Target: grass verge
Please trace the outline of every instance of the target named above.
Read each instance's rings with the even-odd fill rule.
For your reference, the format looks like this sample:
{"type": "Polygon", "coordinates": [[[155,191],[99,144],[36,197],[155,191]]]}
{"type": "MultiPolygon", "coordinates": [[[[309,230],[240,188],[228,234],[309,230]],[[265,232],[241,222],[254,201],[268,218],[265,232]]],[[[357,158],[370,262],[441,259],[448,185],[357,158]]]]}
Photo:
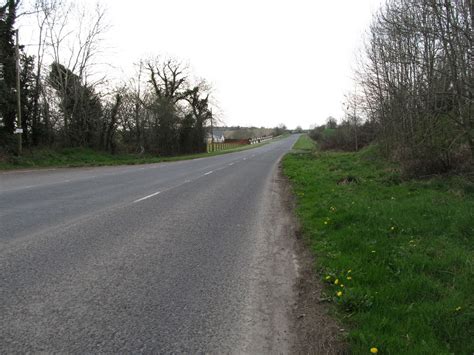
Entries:
{"type": "Polygon", "coordinates": [[[0,170],[6,170],[28,168],[67,167],[102,166],[125,165],[132,165],[176,161],[194,159],[208,157],[256,148],[269,142],[259,144],[247,145],[235,148],[207,153],[203,153],[168,157],[162,157],[150,155],[122,154],[112,154],[105,152],[84,148],[68,148],[59,150],[45,149],[40,149],[29,151],[25,151],[21,157],[9,156],[0,161],[0,170]]]}
{"type": "Polygon", "coordinates": [[[315,147],[314,141],[308,136],[308,135],[304,134],[299,137],[299,138],[293,147],[293,150],[300,150],[308,152],[308,151],[311,152],[315,147]]]}
{"type": "Polygon", "coordinates": [[[316,257],[316,268],[325,284],[326,299],[335,304],[336,314],[349,329],[348,337],[353,353],[370,353],[370,348],[377,348],[379,353],[430,354],[472,354],[474,350],[474,247],[474,183],[462,177],[442,177],[421,181],[402,181],[394,169],[377,157],[374,146],[357,153],[322,153],[315,151],[312,141],[303,135],[295,145],[296,150],[283,158],[283,171],[290,178],[297,201],[297,211],[303,230],[316,257]]]}

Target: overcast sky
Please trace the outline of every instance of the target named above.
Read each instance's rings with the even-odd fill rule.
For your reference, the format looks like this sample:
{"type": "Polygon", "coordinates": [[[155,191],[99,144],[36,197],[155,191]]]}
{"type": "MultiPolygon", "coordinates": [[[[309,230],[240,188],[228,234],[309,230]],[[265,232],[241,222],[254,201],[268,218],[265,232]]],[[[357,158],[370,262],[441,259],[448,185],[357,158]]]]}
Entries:
{"type": "Polygon", "coordinates": [[[379,6],[381,0],[294,0],[290,1],[260,0],[100,0],[107,10],[107,20],[112,26],[105,36],[106,52],[106,61],[116,67],[112,74],[117,78],[123,78],[132,73],[132,64],[137,62],[139,58],[157,54],[175,57],[189,63],[195,75],[206,79],[213,85],[215,97],[221,109],[224,122],[229,125],[274,127],[281,122],[291,128],[300,125],[307,129],[310,125],[324,123],[328,116],[342,117],[342,103],[345,93],[353,87],[351,79],[356,50],[360,47],[363,34],[370,22],[373,13],[379,6]]]}

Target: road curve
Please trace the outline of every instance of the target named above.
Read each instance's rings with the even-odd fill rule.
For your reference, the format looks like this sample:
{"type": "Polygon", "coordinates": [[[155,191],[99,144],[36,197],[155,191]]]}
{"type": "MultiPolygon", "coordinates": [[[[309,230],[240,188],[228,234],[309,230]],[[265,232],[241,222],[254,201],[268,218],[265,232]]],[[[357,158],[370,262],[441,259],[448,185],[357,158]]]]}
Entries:
{"type": "Polygon", "coordinates": [[[289,221],[282,210],[277,178],[277,163],[298,138],[292,136],[254,149],[195,160],[135,166],[41,170],[0,173],[0,353],[23,352],[193,352],[285,353],[289,351],[292,339],[289,311],[294,303],[293,284],[297,272],[292,242],[286,233],[289,221]]]}

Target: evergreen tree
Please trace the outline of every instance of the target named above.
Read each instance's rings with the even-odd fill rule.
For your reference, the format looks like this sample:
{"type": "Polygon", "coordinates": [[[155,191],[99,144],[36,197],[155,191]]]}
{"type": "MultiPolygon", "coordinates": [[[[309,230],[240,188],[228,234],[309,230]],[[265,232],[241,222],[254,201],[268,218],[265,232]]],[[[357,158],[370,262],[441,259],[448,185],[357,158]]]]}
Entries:
{"type": "Polygon", "coordinates": [[[9,134],[13,133],[15,125],[16,111],[16,98],[15,94],[16,78],[15,49],[14,34],[14,26],[16,18],[16,11],[19,1],[11,0],[7,0],[5,4],[0,7],[0,66],[2,70],[2,75],[0,81],[0,136],[4,138],[9,134]]]}
{"type": "Polygon", "coordinates": [[[83,84],[81,78],[70,70],[58,63],[52,63],[49,77],[49,81],[51,85],[55,90],[61,101],[60,108],[64,116],[64,122],[65,144],[74,146],[91,147],[95,147],[99,145],[99,130],[103,112],[102,106],[100,99],[91,87],[83,84]]]}
{"type": "Polygon", "coordinates": [[[34,120],[33,114],[34,96],[36,83],[34,69],[35,68],[34,61],[34,57],[30,56],[23,52],[20,57],[20,81],[22,122],[23,136],[23,143],[27,145],[32,145],[32,138],[39,135],[39,131],[38,122],[34,120]]]}

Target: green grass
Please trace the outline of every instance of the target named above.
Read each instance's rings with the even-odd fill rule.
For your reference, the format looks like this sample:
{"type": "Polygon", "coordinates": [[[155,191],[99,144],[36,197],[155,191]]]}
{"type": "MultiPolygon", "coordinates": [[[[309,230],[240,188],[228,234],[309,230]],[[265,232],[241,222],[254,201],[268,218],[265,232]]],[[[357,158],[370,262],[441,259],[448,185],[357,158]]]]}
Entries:
{"type": "Polygon", "coordinates": [[[193,154],[169,157],[163,157],[150,155],[120,154],[112,154],[105,152],[84,148],[70,148],[57,150],[47,149],[25,150],[23,155],[19,157],[10,156],[0,161],[0,170],[5,170],[25,168],[69,167],[124,165],[130,165],[154,163],[194,159],[213,156],[255,148],[268,143],[268,142],[252,145],[247,145],[235,148],[206,153],[193,154]]]}
{"type": "Polygon", "coordinates": [[[316,257],[316,268],[325,284],[326,297],[335,305],[335,313],[349,330],[348,339],[354,353],[369,353],[370,347],[377,347],[380,354],[473,354],[474,347],[474,183],[462,177],[442,177],[421,181],[402,181],[393,167],[379,159],[373,146],[358,153],[319,153],[310,148],[306,137],[302,136],[295,151],[284,158],[282,167],[292,183],[297,199],[297,211],[303,230],[316,257]],[[308,146],[303,152],[301,146],[308,146]]]}
{"type": "Polygon", "coordinates": [[[308,135],[304,134],[300,136],[300,137],[294,145],[293,148],[295,150],[307,150],[311,151],[315,148],[315,144],[314,142],[308,135]]]}

